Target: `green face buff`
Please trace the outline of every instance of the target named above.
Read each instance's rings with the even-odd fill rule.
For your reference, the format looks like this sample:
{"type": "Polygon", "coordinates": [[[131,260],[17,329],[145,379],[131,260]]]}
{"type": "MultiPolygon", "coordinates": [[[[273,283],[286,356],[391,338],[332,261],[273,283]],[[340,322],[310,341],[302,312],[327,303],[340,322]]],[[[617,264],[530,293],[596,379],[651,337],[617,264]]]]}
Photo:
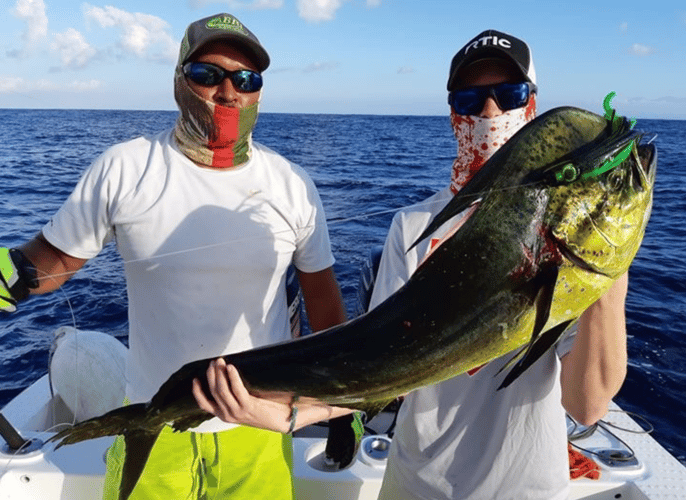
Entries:
{"type": "Polygon", "coordinates": [[[222,106],[202,98],[191,89],[181,69],[177,68],[175,75],[175,97],[180,110],[175,129],[175,138],[180,150],[190,159],[198,165],[215,168],[231,168],[245,164],[251,157],[251,135],[258,116],[259,101],[244,108],[233,108],[222,106]]]}

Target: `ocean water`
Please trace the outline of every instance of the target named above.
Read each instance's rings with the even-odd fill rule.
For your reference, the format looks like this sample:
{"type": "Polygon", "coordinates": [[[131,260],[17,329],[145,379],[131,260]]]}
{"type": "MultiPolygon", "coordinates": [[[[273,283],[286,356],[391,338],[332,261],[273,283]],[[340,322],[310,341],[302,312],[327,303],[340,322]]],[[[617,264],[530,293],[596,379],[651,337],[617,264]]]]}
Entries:
{"type": "MultiPolygon", "coordinates": [[[[393,214],[399,208],[420,201],[447,184],[456,148],[448,117],[278,114],[261,114],[254,137],[304,167],[318,185],[329,220],[336,271],[348,309],[353,312],[360,266],[374,246],[382,245],[393,214]]],[[[642,246],[631,268],[627,309],[630,365],[627,379],[616,401],[625,409],[640,415],[655,428],[652,435],[686,465],[686,403],[682,395],[686,382],[686,339],[683,334],[686,312],[686,121],[638,120],[637,128],[655,133],[659,156],[653,212],[642,246]]],[[[0,245],[10,247],[22,243],[35,234],[68,195],[84,168],[102,151],[116,142],[163,130],[173,124],[177,112],[52,110],[0,110],[0,245]]],[[[121,260],[111,244],[56,293],[31,298],[14,314],[0,316],[0,407],[47,371],[48,352],[54,329],[63,324],[109,332],[125,342],[127,333],[126,299],[121,260]]]]}

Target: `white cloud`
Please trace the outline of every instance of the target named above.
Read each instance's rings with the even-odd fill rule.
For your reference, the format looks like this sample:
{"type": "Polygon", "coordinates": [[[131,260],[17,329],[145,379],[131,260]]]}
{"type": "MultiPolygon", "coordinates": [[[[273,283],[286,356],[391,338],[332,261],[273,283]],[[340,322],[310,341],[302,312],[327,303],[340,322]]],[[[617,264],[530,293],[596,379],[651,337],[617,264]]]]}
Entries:
{"type": "Polygon", "coordinates": [[[44,79],[31,82],[26,82],[25,90],[50,91],[57,90],[62,90],[63,87],[52,81],[44,79]]]}
{"type": "Polygon", "coordinates": [[[19,77],[0,77],[0,93],[11,93],[17,91],[22,90],[24,86],[24,79],[19,77]]]}
{"type": "Polygon", "coordinates": [[[117,43],[124,51],[144,59],[171,62],[176,60],[178,52],[178,43],[174,41],[169,32],[170,28],[167,22],[156,16],[140,13],[131,13],[109,6],[102,8],[84,4],[84,12],[86,19],[96,22],[103,28],[115,27],[122,32],[117,43]]]}
{"type": "Polygon", "coordinates": [[[330,21],[334,19],[336,11],[342,6],[344,0],[298,0],[297,5],[299,16],[303,19],[311,22],[330,21]]]}
{"type": "Polygon", "coordinates": [[[273,9],[278,9],[284,6],[284,0],[254,0],[253,2],[248,4],[246,7],[247,8],[258,10],[273,9]]]}
{"type": "MultiPolygon", "coordinates": [[[[329,21],[333,20],[338,9],[342,7],[343,3],[351,0],[297,0],[297,7],[299,15],[302,19],[311,22],[329,21]]],[[[370,8],[380,7],[382,0],[365,0],[366,6],[370,8]]]]}
{"type": "Polygon", "coordinates": [[[45,5],[43,0],[17,0],[13,8],[10,12],[16,17],[26,22],[26,28],[22,35],[24,46],[21,50],[12,50],[7,53],[12,57],[23,57],[38,42],[47,36],[48,28],[48,20],[45,5]]]}
{"type": "Polygon", "coordinates": [[[404,67],[400,67],[397,72],[399,74],[410,74],[415,72],[414,68],[406,66],[402,66],[404,67]]]}
{"type": "Polygon", "coordinates": [[[101,81],[93,79],[88,81],[80,81],[76,80],[66,85],[46,79],[28,81],[20,77],[0,77],[0,94],[7,93],[20,93],[25,94],[31,91],[60,91],[83,92],[97,89],[103,86],[101,81]]]}
{"type": "Polygon", "coordinates": [[[621,24],[620,22],[619,28],[620,32],[625,33],[628,31],[628,23],[626,22],[622,22],[621,24]]]}
{"type": "Polygon", "coordinates": [[[55,35],[50,47],[52,51],[58,55],[64,68],[77,69],[84,68],[92,58],[96,55],[97,51],[88,43],[80,32],[72,28],[68,28],[64,33],[59,33],[55,35]]]}
{"type": "Polygon", "coordinates": [[[648,46],[643,45],[635,43],[632,46],[629,51],[632,54],[641,57],[647,56],[653,53],[654,49],[648,46]]]}
{"type": "Polygon", "coordinates": [[[338,63],[328,62],[315,62],[304,68],[303,71],[305,73],[317,72],[322,71],[326,71],[334,69],[338,67],[338,63]]]}
{"type": "Polygon", "coordinates": [[[213,3],[221,3],[226,5],[233,10],[260,10],[277,9],[282,8],[284,4],[284,0],[254,0],[250,1],[230,0],[225,0],[220,2],[220,0],[189,0],[190,7],[194,9],[201,8],[213,3]]]}
{"type": "Polygon", "coordinates": [[[76,91],[78,92],[94,90],[103,87],[103,81],[93,79],[86,81],[73,81],[66,87],[70,90],[76,91]]]}
{"type": "Polygon", "coordinates": [[[660,98],[655,99],[656,102],[664,102],[670,104],[686,104],[686,97],[665,96],[660,98]]]}

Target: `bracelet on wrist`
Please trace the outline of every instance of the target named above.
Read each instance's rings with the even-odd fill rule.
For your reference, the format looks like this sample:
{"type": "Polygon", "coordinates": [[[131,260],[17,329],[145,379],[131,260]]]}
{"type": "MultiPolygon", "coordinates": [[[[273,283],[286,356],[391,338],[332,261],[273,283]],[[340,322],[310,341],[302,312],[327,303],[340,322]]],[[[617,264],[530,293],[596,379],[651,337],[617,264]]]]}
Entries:
{"type": "Polygon", "coordinates": [[[298,407],[294,404],[298,401],[298,396],[294,396],[293,400],[291,403],[291,410],[289,428],[287,433],[292,434],[295,428],[297,415],[298,411],[298,407]]]}

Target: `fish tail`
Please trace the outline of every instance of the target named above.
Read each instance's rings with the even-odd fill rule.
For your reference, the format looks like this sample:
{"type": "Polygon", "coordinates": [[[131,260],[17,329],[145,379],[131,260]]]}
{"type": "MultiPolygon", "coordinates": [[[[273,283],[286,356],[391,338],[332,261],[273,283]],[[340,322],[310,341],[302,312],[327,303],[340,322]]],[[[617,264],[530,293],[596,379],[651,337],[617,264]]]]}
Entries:
{"type": "Polygon", "coordinates": [[[142,429],[124,432],[125,454],[121,481],[119,489],[119,500],[127,500],[131,494],[139,479],[147,462],[151,451],[163,427],[162,426],[153,431],[142,429]]]}
{"type": "Polygon", "coordinates": [[[143,421],[147,408],[145,404],[141,403],[118,408],[98,417],[95,417],[77,424],[56,434],[49,439],[50,442],[59,441],[56,449],[64,445],[77,443],[85,440],[114,435],[125,434],[131,427],[137,427],[137,424],[143,421]]]}

